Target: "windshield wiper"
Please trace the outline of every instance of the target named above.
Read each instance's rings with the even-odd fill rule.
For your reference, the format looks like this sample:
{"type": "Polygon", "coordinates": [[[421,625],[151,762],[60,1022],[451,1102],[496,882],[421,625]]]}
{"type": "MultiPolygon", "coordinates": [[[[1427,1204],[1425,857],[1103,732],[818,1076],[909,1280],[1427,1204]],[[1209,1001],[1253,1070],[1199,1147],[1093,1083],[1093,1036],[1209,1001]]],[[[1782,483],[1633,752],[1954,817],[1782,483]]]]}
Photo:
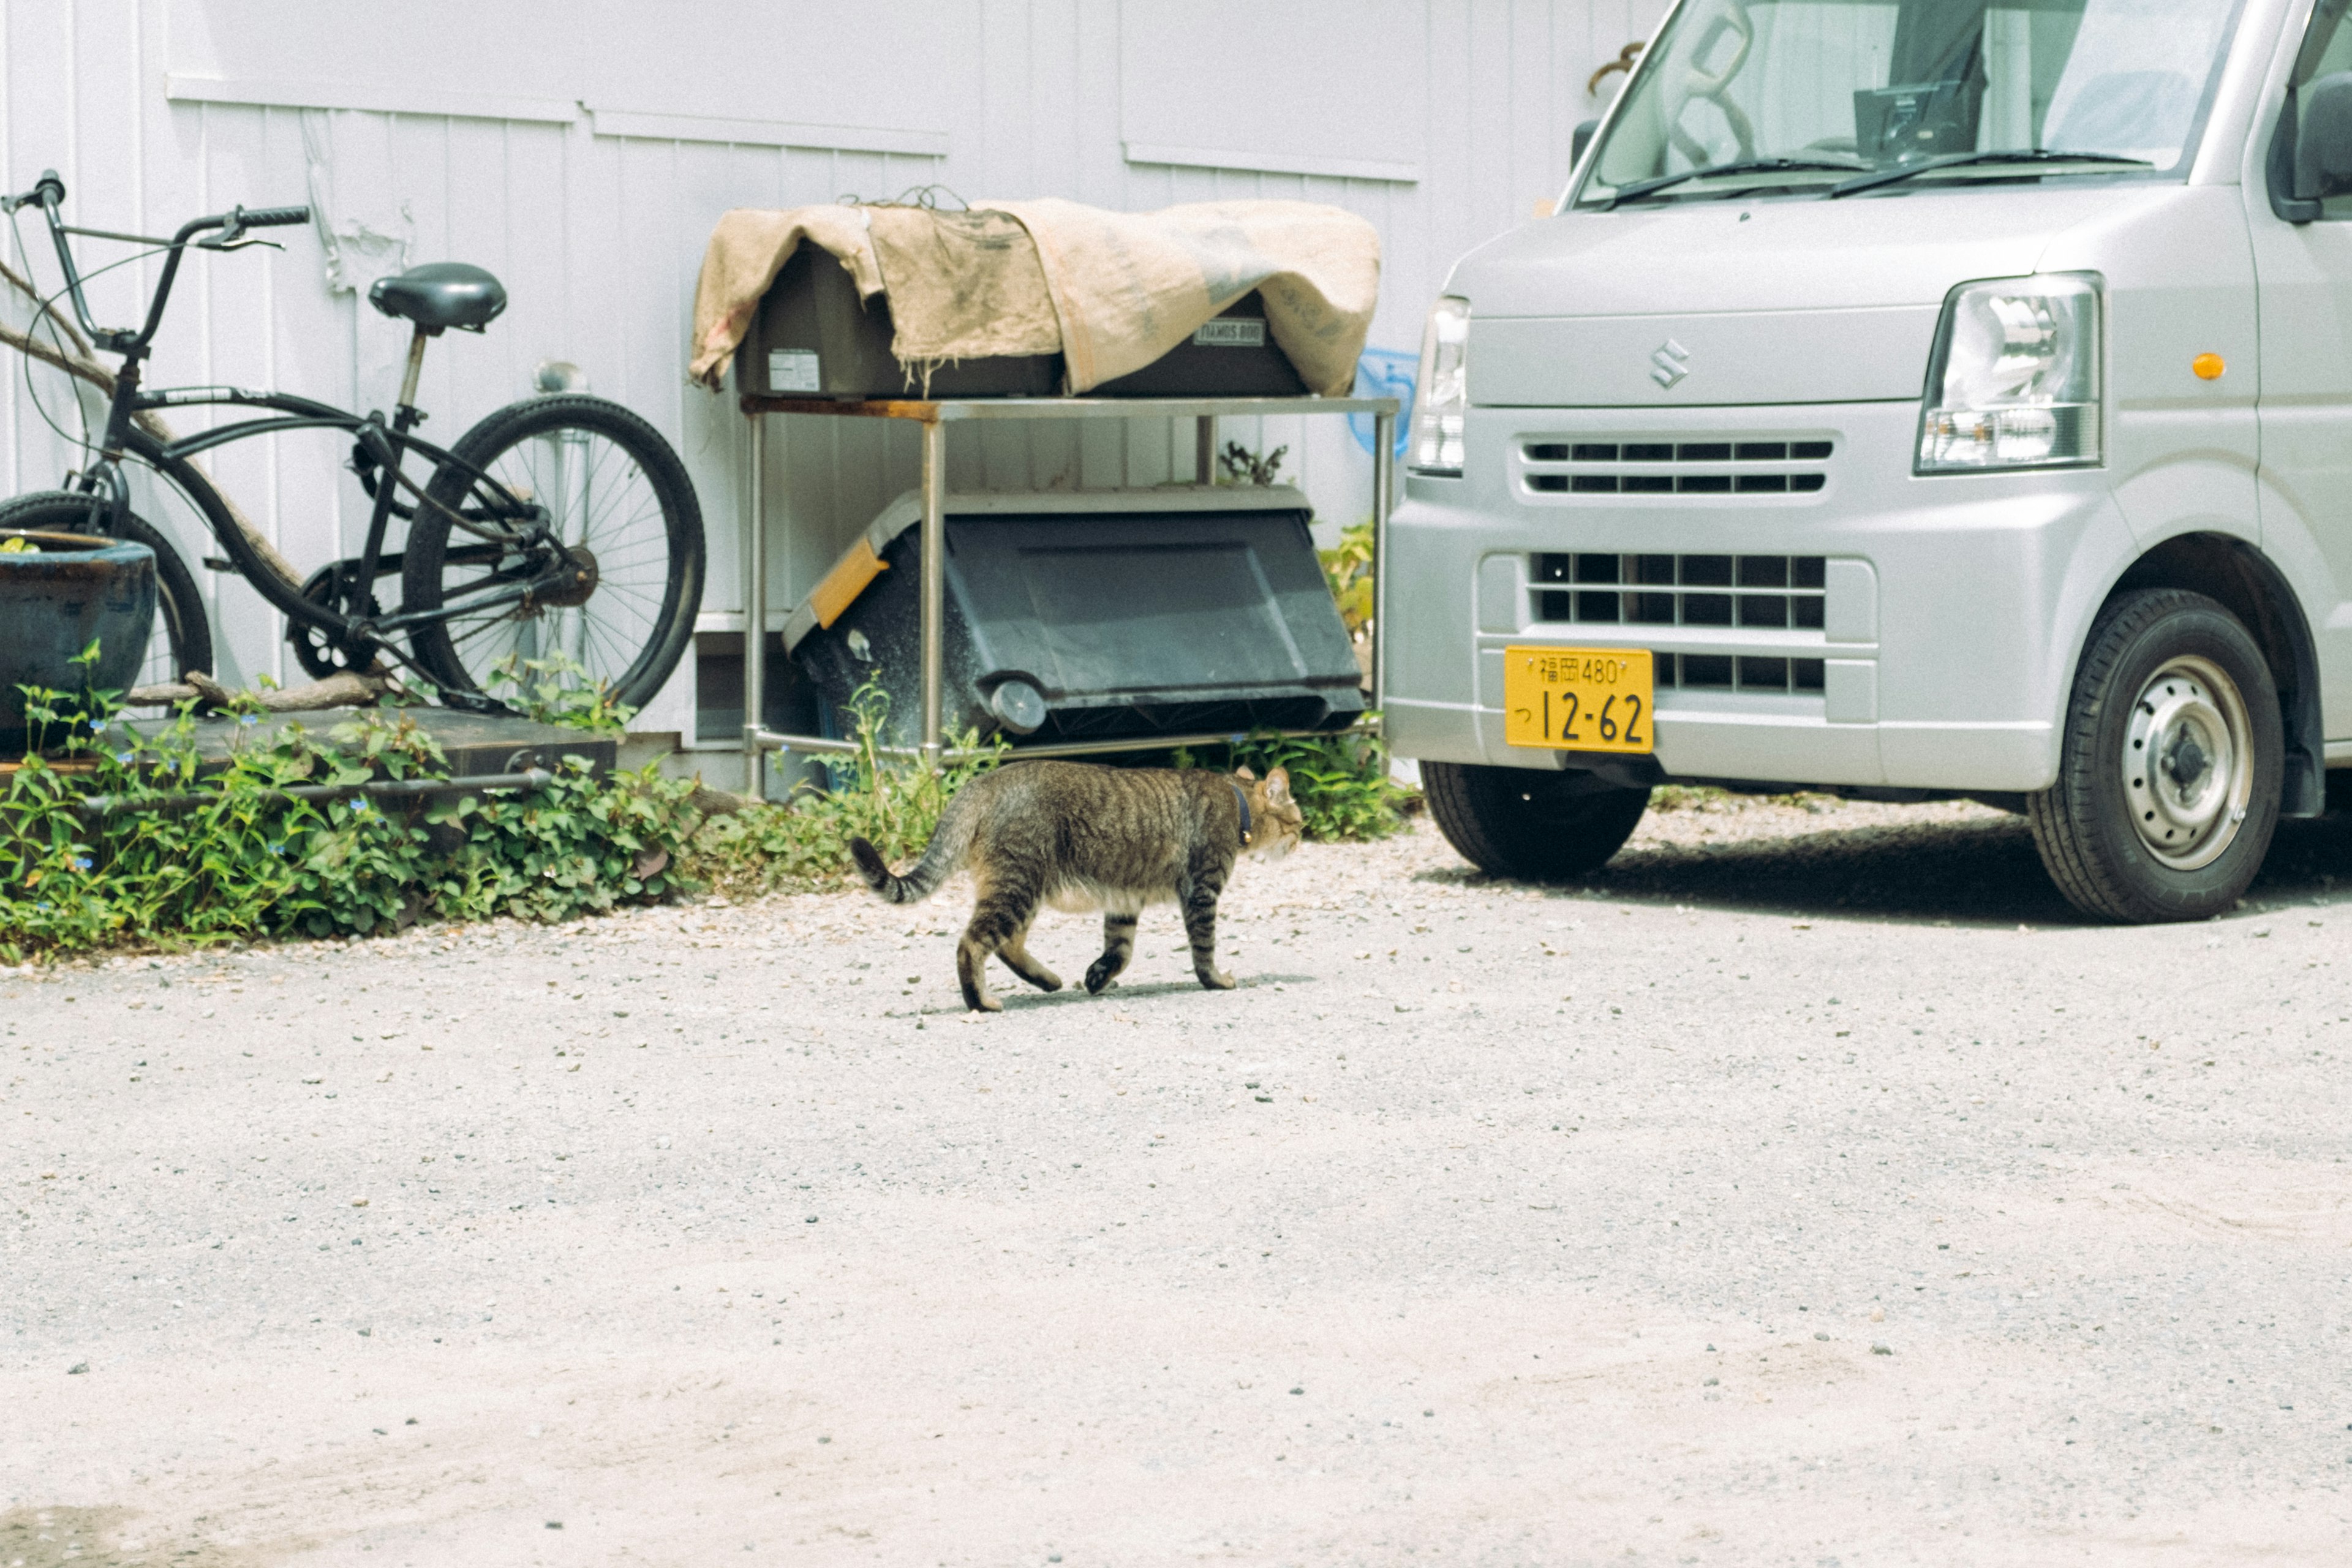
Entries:
{"type": "Polygon", "coordinates": [[[1610,210],[1620,203],[1697,178],[1758,173],[1798,171],[1854,172],[1866,166],[1856,163],[1780,157],[1771,157],[1732,162],[1637,181],[1617,188],[1600,209],[1610,210]]]}
{"type": "Polygon", "coordinates": [[[1905,181],[1920,174],[1965,165],[2000,163],[2082,163],[2154,167],[2148,160],[2090,152],[2075,152],[2035,147],[2032,148],[1985,151],[1949,154],[1903,166],[1875,171],[1832,187],[1827,196],[1836,198],[1905,181]]]}

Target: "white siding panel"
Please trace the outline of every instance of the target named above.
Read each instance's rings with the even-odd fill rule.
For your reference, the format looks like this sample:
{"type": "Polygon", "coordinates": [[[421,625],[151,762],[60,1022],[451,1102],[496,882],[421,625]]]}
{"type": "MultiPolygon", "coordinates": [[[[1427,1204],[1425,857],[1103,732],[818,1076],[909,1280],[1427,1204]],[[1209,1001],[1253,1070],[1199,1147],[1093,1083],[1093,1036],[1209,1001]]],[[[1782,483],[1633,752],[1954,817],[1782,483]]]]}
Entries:
{"type": "MultiPolygon", "coordinates": [[[[1213,88],[1233,83],[1231,35],[1171,0],[877,0],[853,15],[824,0],[709,5],[744,45],[714,64],[707,46],[721,28],[621,0],[567,5],[418,0],[411,19],[447,13],[478,41],[459,60],[385,42],[380,5],[354,0],[0,0],[0,182],[20,190],[46,165],[60,170],[80,222],[155,234],[202,210],[306,200],[305,115],[330,163],[335,214],[396,237],[373,261],[350,249],[361,286],[413,234],[408,260],[468,259],[502,278],[511,306],[484,336],[452,332],[431,346],[422,397],[442,443],[529,389],[542,360],[568,360],[676,443],[698,489],[711,546],[706,612],[739,613],[745,429],[731,403],[683,383],[695,276],[710,225],[728,207],[886,198],[932,182],[975,199],[1054,195],[1122,209],[1258,195],[1328,202],[1363,215],[1383,236],[1383,292],[1370,345],[1410,353],[1425,308],[1459,253],[1520,221],[1565,182],[1570,132],[1616,89],[1586,94],[1588,74],[1654,26],[1665,0],[1383,0],[1377,25],[1352,32],[1316,103],[1272,111],[1257,100],[1215,113],[1213,88]],[[1232,149],[1234,168],[1129,162],[1122,143],[1181,133],[1185,146],[1232,149]],[[1285,155],[1416,166],[1412,181],[1281,171],[1285,155]],[[340,92],[197,96],[173,79],[342,85],[340,92]],[[869,129],[866,152],[796,144],[775,127],[869,129]],[[499,95],[533,100],[500,119],[499,95]],[[755,122],[728,142],[728,119],[755,122]]],[[[191,257],[159,342],[153,382],[267,384],[366,410],[395,395],[407,334],[326,279],[318,240],[298,229],[285,252],[191,257]]],[[[766,447],[771,608],[793,604],[873,512],[918,479],[917,431],[881,423],[777,419],[766,447]]],[[[959,430],[950,440],[950,483],[996,489],[1159,483],[1191,474],[1191,426],[1139,422],[959,430]]],[[[356,548],[366,509],[340,440],[311,434],[236,446],[208,459],[225,489],[305,568],[356,548]]],[[[1355,521],[1370,509],[1370,460],[1341,420],[1292,417],[1231,422],[1220,438],[1291,449],[1286,463],[1330,521],[1355,521]]],[[[0,386],[0,476],[12,492],[55,484],[77,451],[43,424],[13,355],[0,386]]],[[[243,584],[199,572],[214,593],[225,678],[292,674],[277,620],[243,584]]],[[[156,275],[147,261],[100,279],[92,301],[104,317],[131,320],[156,275]]],[[[692,731],[692,660],[641,726],[692,731]]],[[[68,433],[78,428],[73,395],[58,376],[35,373],[41,400],[68,433]]],[[[215,552],[188,518],[161,517],[192,558],[215,552]]],[[[127,249],[85,241],[88,260],[117,260],[127,249]]],[[[29,260],[37,279],[56,277],[44,246],[29,260]]],[[[183,430],[215,416],[177,411],[183,430]]]]}
{"type": "Polygon", "coordinates": [[[1129,162],[1416,182],[1421,177],[1427,84],[1417,43],[1424,11],[1423,0],[1297,0],[1275,7],[1252,0],[1195,0],[1175,6],[1160,0],[1125,0],[1121,6],[1121,132],[1129,162]]]}

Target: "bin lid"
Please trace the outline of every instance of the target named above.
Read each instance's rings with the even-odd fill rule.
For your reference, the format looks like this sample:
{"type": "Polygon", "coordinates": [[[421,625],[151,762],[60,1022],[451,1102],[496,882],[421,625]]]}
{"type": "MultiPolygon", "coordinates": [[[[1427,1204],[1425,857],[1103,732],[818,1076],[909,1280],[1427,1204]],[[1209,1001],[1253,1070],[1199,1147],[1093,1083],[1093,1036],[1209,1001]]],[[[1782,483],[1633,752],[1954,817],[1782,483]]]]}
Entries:
{"type": "MultiPolygon", "coordinates": [[[[980,492],[948,495],[943,509],[945,516],[1098,517],[1137,513],[1284,511],[1311,513],[1311,503],[1293,486],[1217,486],[1177,485],[1147,489],[1061,490],[1044,492],[980,492]]],[[[791,654],[813,631],[831,626],[880,574],[891,568],[882,557],[900,534],[921,524],[922,504],[919,489],[908,489],[882,509],[787,617],[782,633],[784,649],[791,654]]]]}

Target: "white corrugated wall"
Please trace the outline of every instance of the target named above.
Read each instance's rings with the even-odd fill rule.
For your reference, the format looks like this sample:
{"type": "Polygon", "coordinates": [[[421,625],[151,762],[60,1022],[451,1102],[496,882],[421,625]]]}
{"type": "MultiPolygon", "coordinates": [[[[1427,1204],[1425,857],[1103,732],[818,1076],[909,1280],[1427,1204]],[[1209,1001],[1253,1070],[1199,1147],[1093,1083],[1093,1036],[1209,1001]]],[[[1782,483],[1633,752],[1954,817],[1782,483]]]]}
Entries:
{"type": "MultiPolygon", "coordinates": [[[[0,0],[0,183],[16,191],[57,167],[77,223],[154,235],[201,211],[320,200],[347,290],[330,285],[326,232],[278,231],[289,249],[193,258],[162,333],[150,384],[264,384],[364,409],[391,402],[406,333],[364,305],[365,283],[407,260],[467,259],[499,274],[513,303],[484,338],[454,333],[434,343],[421,401],[441,442],[528,390],[540,362],[563,359],[664,430],[688,458],[711,540],[703,628],[740,629],[744,427],[730,399],[688,387],[682,371],[694,279],[706,236],[725,208],[882,197],[934,181],[969,197],[1055,195],[1129,210],[1213,198],[1275,196],[1335,203],[1371,220],[1384,243],[1383,298],[1370,345],[1411,353],[1423,310],[1455,255],[1517,222],[1565,182],[1572,126],[1599,110],[1588,75],[1654,25],[1664,0],[878,0],[853,8],[818,1],[687,0],[661,5],[545,0],[0,0]]],[[[780,617],[875,510],[915,480],[915,432],[855,421],[774,420],[768,447],[770,607],[780,617]]],[[[957,489],[1155,483],[1191,465],[1190,431],[1141,422],[959,433],[950,457],[957,489]]],[[[222,484],[305,569],[355,548],[366,506],[338,442],[306,435],[229,447],[212,459],[222,484]]],[[[51,485],[74,460],[75,416],[62,379],[0,350],[0,480],[11,494],[51,485]]],[[[1351,521],[1369,510],[1370,458],[1339,420],[1289,418],[1225,431],[1252,447],[1283,446],[1326,519],[1351,521]]],[[[289,674],[277,618],[239,582],[203,572],[226,677],[289,674]]],[[[154,272],[136,263],[94,284],[93,305],[109,324],[132,319],[154,272]]],[[[639,727],[694,734],[692,658],[639,727]]],[[[57,278],[37,222],[19,224],[32,256],[7,241],[10,265],[57,278]]],[[[131,254],[92,240],[83,265],[131,254]]]]}

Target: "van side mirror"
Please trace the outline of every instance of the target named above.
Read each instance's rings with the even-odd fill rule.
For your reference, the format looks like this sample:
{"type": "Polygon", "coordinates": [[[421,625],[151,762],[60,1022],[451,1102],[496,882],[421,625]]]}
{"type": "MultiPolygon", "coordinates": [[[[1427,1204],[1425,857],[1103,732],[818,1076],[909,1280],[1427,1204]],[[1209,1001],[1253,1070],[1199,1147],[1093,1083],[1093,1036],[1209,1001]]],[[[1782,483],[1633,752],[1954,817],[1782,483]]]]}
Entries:
{"type": "Polygon", "coordinates": [[[1575,127],[1572,135],[1571,166],[1580,163],[1600,126],[1600,121],[1596,119],[1585,121],[1575,127]]]}
{"type": "Polygon", "coordinates": [[[2314,79],[2289,98],[2271,152],[2268,173],[2273,209],[2284,221],[2300,224],[2318,220],[2326,199],[2352,193],[2352,72],[2339,72],[2314,79]]]}

